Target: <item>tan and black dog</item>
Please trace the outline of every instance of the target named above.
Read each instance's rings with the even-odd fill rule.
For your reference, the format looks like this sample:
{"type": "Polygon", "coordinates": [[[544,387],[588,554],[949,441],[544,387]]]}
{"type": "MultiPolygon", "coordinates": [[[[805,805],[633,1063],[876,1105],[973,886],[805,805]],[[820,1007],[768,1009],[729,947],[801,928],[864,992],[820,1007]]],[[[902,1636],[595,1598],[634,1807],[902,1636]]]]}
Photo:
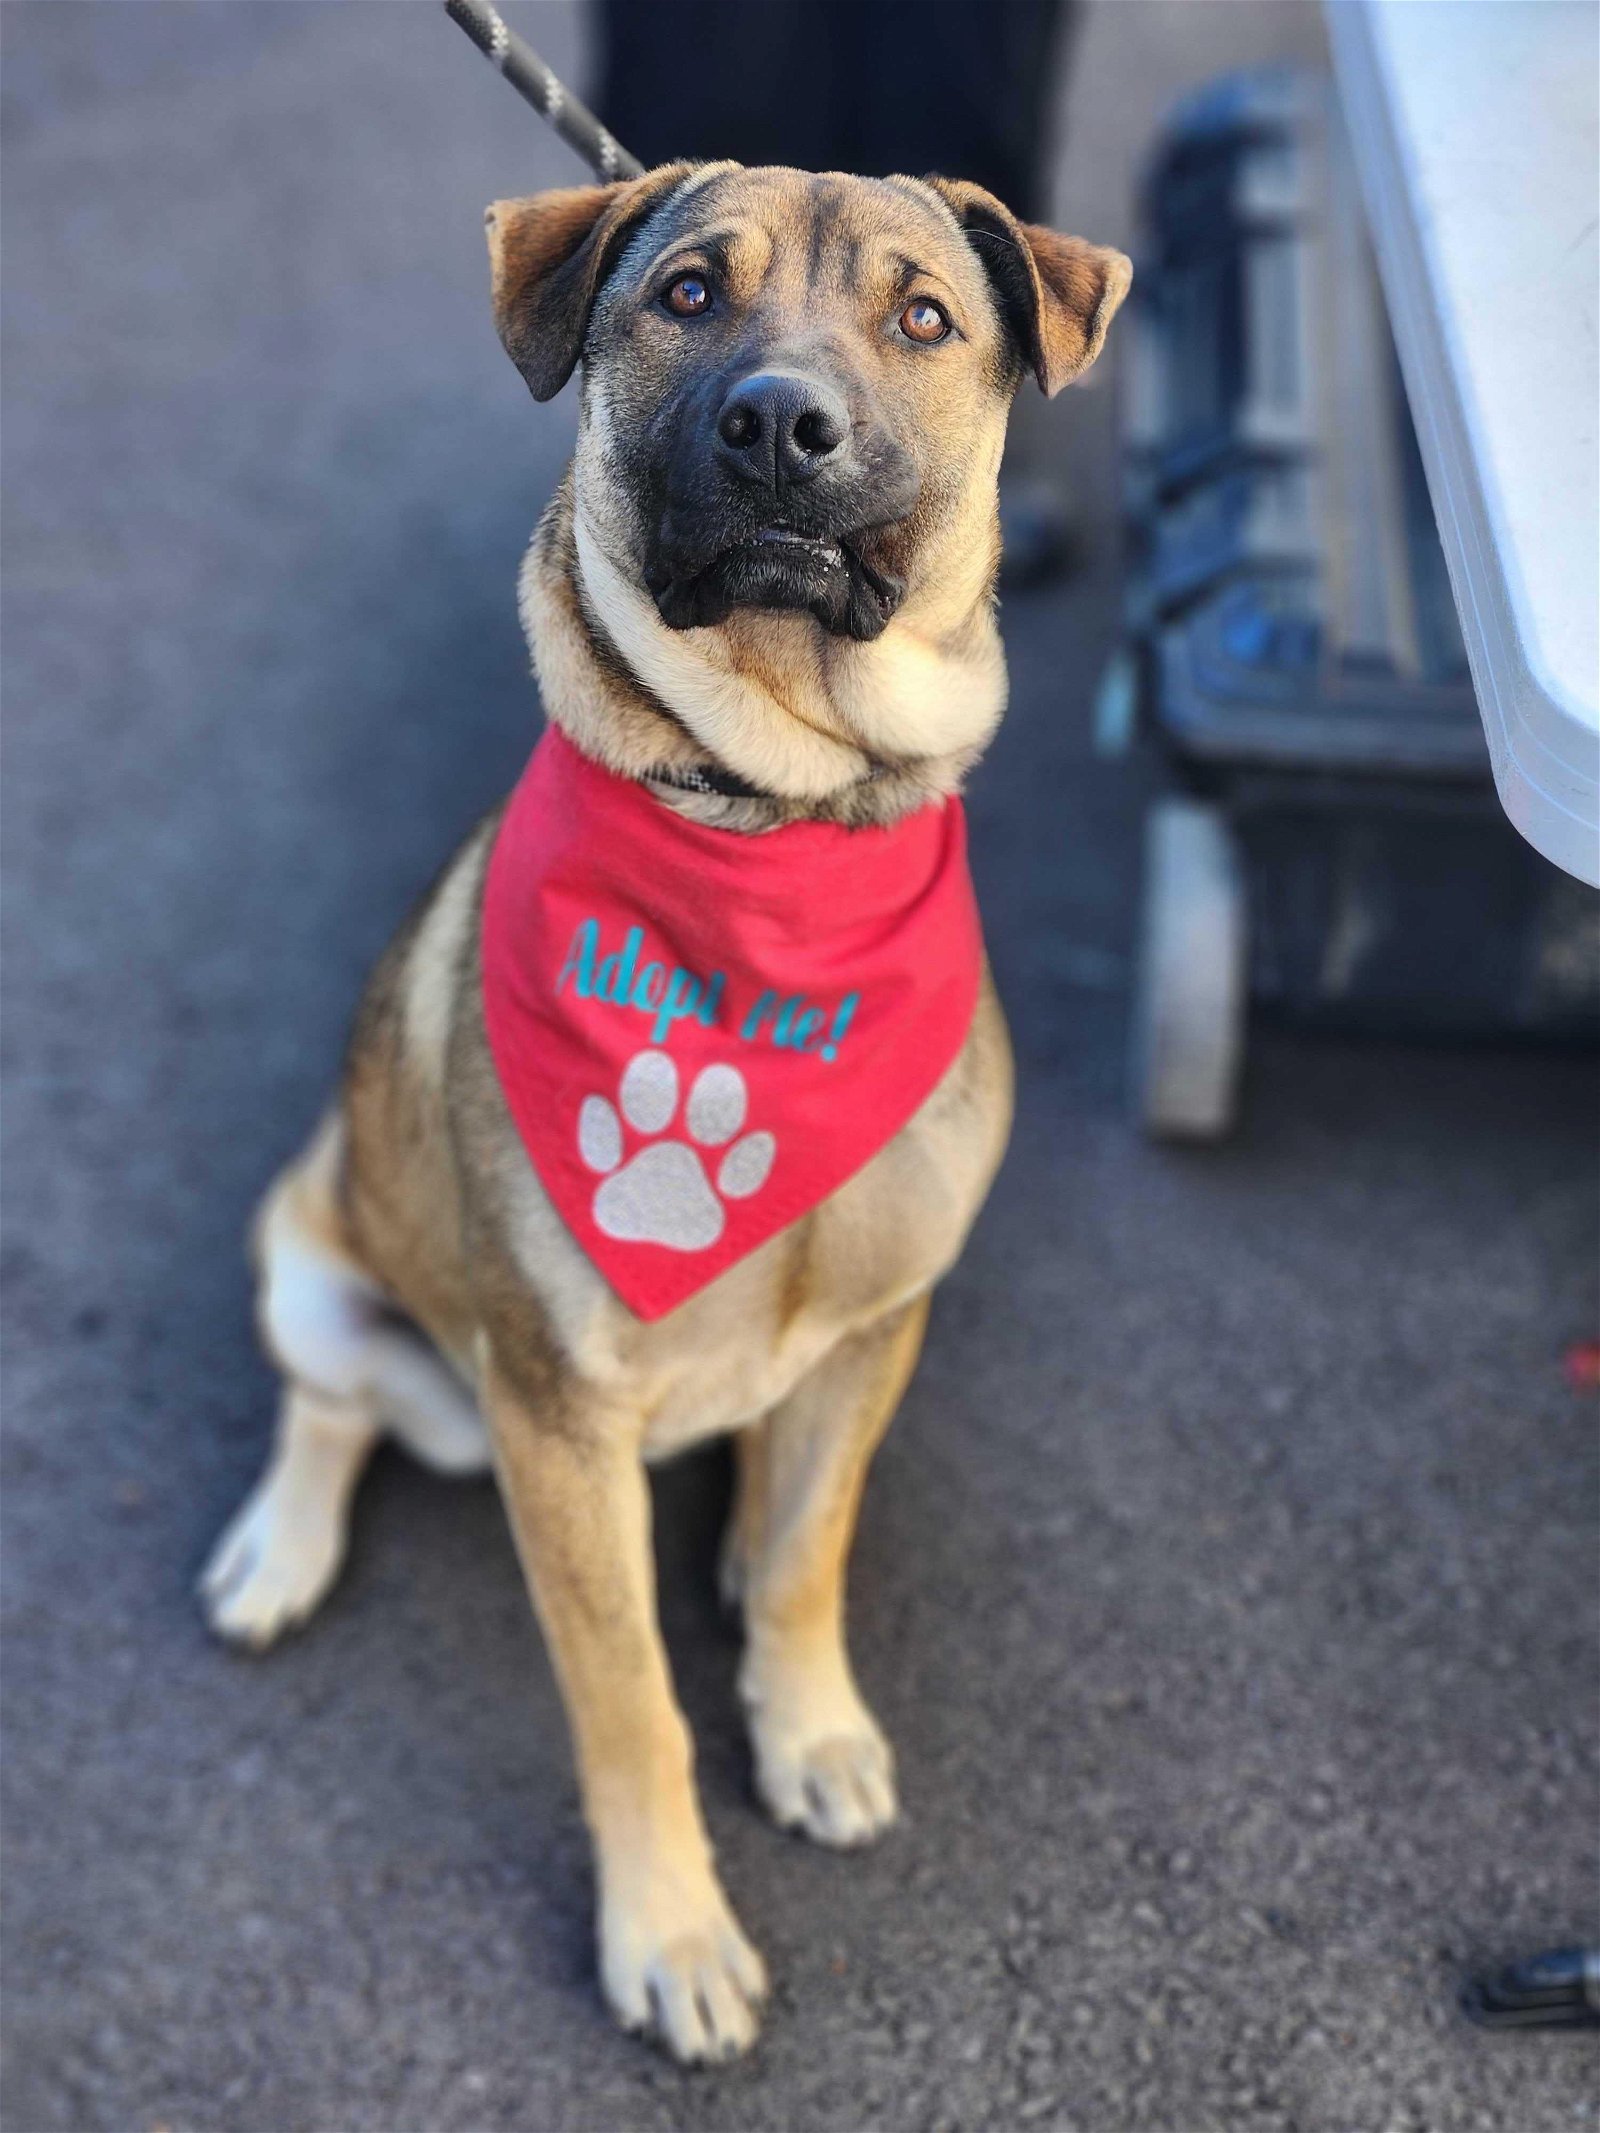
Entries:
{"type": "MultiPolygon", "coordinates": [[[[844,1570],[865,1472],[918,1357],[932,1286],[953,1264],[1002,1154],[1012,1113],[1008,1037],[988,978],[961,1056],[910,1123],[839,1191],[655,1323],[636,1318],[609,1289],[556,1215],[509,1118],[483,1030],[477,921],[495,817],[472,836],[380,961],[360,1009],[338,1098],[312,1143],[269,1192],[254,1231],[261,1330],[286,1384],[269,1470],[218,1544],[201,1584],[215,1629],[257,1647],[310,1614],[340,1568],[353,1485],[384,1432],[449,1472],[494,1466],[570,1719],[597,1868],[601,1979],[614,2011],[688,2060],[730,2056],[754,2039],[766,1975],[720,1887],[695,1791],[692,1750],[658,1633],[645,1465],[718,1433],[735,1433],[739,1483],[722,1572],[746,1622],[741,1678],[760,1794],[779,1821],[834,1846],[868,1841],[896,1814],[891,1751],[856,1687],[844,1639],[844,1570]]],[[[876,181],[723,165],[662,167],[634,181],[500,203],[488,213],[495,318],[508,351],[539,400],[584,366],[575,464],[536,532],[519,595],[546,710],[578,748],[674,808],[741,838],[796,819],[885,824],[956,790],[1001,716],[1006,676],[996,627],[997,477],[1010,399],[1026,370],[1051,394],[1093,360],[1130,279],[1121,254],[1018,222],[988,193],[942,179],[876,181]],[[697,768],[715,790],[682,789],[697,768]]]]}

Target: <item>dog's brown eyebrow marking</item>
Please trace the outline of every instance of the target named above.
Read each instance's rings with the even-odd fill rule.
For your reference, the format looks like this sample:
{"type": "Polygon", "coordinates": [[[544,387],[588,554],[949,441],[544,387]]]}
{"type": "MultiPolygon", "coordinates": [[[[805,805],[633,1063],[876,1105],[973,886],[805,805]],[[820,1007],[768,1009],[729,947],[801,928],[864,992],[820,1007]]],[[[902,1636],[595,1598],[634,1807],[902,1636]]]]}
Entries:
{"type": "Polygon", "coordinates": [[[644,279],[651,279],[663,272],[676,255],[681,255],[686,266],[692,255],[701,256],[721,274],[726,274],[731,252],[741,232],[732,225],[701,231],[678,231],[656,250],[643,269],[644,279]]]}
{"type": "Polygon", "coordinates": [[[946,278],[935,269],[926,266],[904,254],[895,253],[890,255],[890,263],[897,268],[896,294],[903,297],[918,283],[935,285],[942,289],[948,286],[946,278]]]}

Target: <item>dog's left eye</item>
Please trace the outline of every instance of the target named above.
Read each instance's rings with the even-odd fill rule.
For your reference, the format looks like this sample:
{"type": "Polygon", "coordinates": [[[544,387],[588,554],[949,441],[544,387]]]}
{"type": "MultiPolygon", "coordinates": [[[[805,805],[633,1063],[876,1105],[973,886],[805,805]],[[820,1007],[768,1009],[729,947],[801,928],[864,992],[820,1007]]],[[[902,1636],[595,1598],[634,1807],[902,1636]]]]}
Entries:
{"type": "Polygon", "coordinates": [[[712,299],[710,289],[702,278],[693,274],[678,276],[663,293],[662,301],[666,308],[677,316],[689,317],[702,315],[711,308],[712,299]]]}
{"type": "Polygon", "coordinates": [[[898,322],[900,329],[909,339],[926,345],[943,340],[951,332],[951,324],[946,314],[938,304],[927,298],[918,298],[909,303],[901,314],[898,322]]]}

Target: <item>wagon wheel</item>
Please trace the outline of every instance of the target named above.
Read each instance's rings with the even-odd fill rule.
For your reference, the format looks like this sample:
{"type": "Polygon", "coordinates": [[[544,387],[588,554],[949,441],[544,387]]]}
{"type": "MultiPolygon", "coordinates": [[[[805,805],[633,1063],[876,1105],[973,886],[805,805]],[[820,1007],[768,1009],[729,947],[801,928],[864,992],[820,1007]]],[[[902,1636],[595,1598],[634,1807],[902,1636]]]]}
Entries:
{"type": "Polygon", "coordinates": [[[1156,803],[1147,816],[1142,931],[1133,1015],[1132,1089],[1135,1108],[1146,1131],[1159,1138],[1209,1140],[1223,1137],[1234,1123],[1248,1009],[1245,883],[1234,838],[1221,810],[1201,802],[1169,797],[1156,803]]]}

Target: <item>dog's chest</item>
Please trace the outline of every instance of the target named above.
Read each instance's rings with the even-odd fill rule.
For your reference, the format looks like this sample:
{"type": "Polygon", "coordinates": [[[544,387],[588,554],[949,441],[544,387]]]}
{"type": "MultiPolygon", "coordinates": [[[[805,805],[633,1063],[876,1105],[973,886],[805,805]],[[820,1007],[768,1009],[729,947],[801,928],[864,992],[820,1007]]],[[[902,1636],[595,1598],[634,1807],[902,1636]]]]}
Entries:
{"type": "Polygon", "coordinates": [[[644,1452],[651,1461],[666,1458],[709,1436],[739,1429],[779,1405],[838,1342],[883,1317],[935,1282],[954,1262],[987,1182],[987,1152],[975,1138],[959,1136],[932,1119],[920,1130],[915,1126],[812,1217],[776,1238],[651,1334],[639,1350],[638,1404],[645,1418],[644,1452]]]}
{"type": "Polygon", "coordinates": [[[704,1355],[666,1374],[646,1415],[643,1455],[651,1463],[665,1460],[705,1439],[737,1430],[777,1407],[838,1339],[838,1328],[818,1319],[793,1329],[776,1347],[751,1340],[731,1340],[721,1353],[704,1355]]]}
{"type": "Polygon", "coordinates": [[[778,1406],[841,1340],[868,1327],[934,1284],[955,1262],[1002,1153],[1010,1116],[1010,1057],[997,1005],[986,991],[959,1065],[906,1127],[825,1203],[772,1237],[664,1318],[644,1323],[618,1298],[563,1224],[530,1163],[502,1164],[493,1179],[500,1228],[539,1307],[552,1350],[655,1461],[709,1437],[739,1429],[778,1406]]]}

